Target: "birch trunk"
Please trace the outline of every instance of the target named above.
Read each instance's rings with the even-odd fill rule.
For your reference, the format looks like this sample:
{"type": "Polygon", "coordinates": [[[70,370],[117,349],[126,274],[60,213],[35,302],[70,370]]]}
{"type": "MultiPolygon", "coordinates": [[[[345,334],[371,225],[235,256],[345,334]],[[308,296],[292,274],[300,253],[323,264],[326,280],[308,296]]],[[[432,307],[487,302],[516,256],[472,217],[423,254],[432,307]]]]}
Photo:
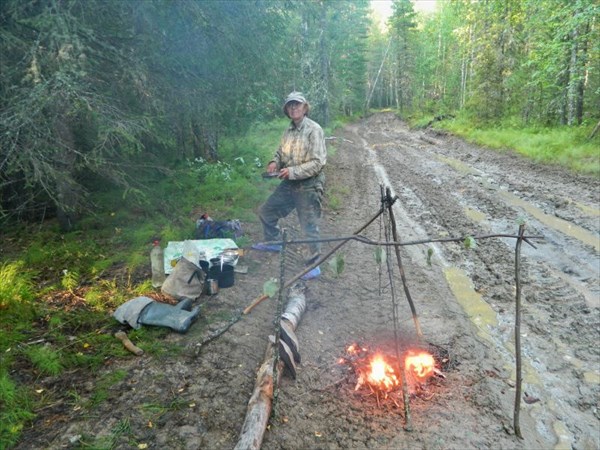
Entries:
{"type": "MultiPolygon", "coordinates": [[[[282,360],[278,360],[275,380],[274,371],[276,344],[275,336],[270,336],[265,353],[265,358],[258,371],[254,391],[249,401],[245,420],[235,450],[256,450],[260,449],[272,410],[272,405],[274,386],[279,384],[283,366],[282,360]]],[[[295,331],[305,310],[306,305],[303,285],[294,285],[290,290],[288,303],[281,319],[289,322],[295,331]]]]}

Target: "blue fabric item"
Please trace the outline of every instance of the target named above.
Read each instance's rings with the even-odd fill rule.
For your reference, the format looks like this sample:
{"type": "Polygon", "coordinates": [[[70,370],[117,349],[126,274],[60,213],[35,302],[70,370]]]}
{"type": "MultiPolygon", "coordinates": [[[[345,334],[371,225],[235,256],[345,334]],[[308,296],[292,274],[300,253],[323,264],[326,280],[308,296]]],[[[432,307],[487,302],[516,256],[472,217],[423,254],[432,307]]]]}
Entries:
{"type": "Polygon", "coordinates": [[[273,244],[264,244],[260,243],[252,246],[251,248],[255,250],[273,252],[280,252],[282,248],[282,246],[281,245],[273,244]]]}
{"type": "Polygon", "coordinates": [[[227,238],[233,238],[235,239],[240,237],[244,234],[242,230],[240,220],[215,221],[210,218],[207,219],[201,218],[196,221],[195,239],[202,239],[227,238]]]}
{"type": "Polygon", "coordinates": [[[319,277],[321,273],[320,266],[317,266],[306,274],[301,277],[302,280],[310,280],[319,277]]]}

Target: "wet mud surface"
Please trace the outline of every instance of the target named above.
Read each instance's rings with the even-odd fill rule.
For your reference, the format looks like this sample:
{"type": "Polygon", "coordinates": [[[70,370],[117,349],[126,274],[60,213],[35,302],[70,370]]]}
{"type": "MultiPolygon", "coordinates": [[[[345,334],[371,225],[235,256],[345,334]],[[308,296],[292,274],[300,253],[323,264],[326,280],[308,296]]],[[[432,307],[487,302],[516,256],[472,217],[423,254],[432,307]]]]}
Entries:
{"type": "MultiPolygon", "coordinates": [[[[404,272],[423,336],[418,337],[394,256],[391,282],[386,267],[376,263],[374,246],[351,240],[337,252],[346,267],[340,275],[325,261],[321,278],[306,282],[307,309],[296,331],[302,357],[295,381],[284,375],[275,396],[274,414],[261,446],[265,449],[425,448],[430,449],[500,448],[521,449],[554,448],[595,449],[600,447],[599,253],[600,181],[546,166],[538,166],[511,153],[493,152],[431,130],[410,130],[392,114],[377,114],[338,132],[328,143],[334,150],[327,168],[328,197],[320,230],[323,237],[350,236],[380,210],[382,185],[398,197],[393,210],[401,242],[496,234],[517,235],[519,223],[526,222],[526,235],[540,237],[521,247],[523,390],[520,423],[523,439],[516,438],[513,428],[515,385],[515,239],[508,237],[476,239],[476,248],[466,249],[462,243],[439,242],[401,247],[404,272]],[[353,342],[384,350],[393,348],[396,335],[402,349],[432,346],[445,356],[444,377],[433,377],[422,395],[411,395],[410,407],[412,431],[407,431],[403,407],[364,391],[355,391],[356,379],[338,360],[353,342]]],[[[143,356],[109,361],[96,378],[61,380],[78,393],[39,413],[38,419],[17,448],[116,448],[231,449],[237,441],[269,335],[273,333],[278,299],[270,298],[239,319],[241,310],[262,293],[264,282],[280,276],[280,255],[250,251],[239,262],[248,266],[248,274],[236,274],[236,284],[212,297],[201,297],[202,316],[186,335],[168,334],[163,343],[171,350],[160,356],[143,356]],[[106,386],[106,399],[93,408],[81,408],[97,391],[99,381],[118,370],[123,376],[106,386]],[[202,341],[235,322],[210,343],[202,341]]],[[[375,241],[384,240],[387,218],[382,216],[360,234],[375,241]]],[[[295,252],[286,258],[284,277],[290,278],[299,268],[295,252]]],[[[255,242],[262,237],[257,224],[243,224],[255,242]]],[[[285,222],[293,238],[298,232],[294,217],[285,222]]],[[[41,380],[52,391],[53,380],[41,380]]],[[[335,245],[327,242],[324,252],[335,245]]]]}

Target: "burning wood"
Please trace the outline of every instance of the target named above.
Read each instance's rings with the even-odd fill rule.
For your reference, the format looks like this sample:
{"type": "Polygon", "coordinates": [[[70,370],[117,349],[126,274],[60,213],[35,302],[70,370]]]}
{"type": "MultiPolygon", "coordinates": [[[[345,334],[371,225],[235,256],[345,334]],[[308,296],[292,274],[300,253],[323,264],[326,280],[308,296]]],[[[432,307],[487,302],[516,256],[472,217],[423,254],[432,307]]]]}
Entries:
{"type": "Polygon", "coordinates": [[[426,382],[434,374],[435,364],[434,358],[430,353],[423,351],[418,352],[409,350],[405,356],[405,365],[407,374],[415,378],[417,382],[426,382]]]}
{"type": "Polygon", "coordinates": [[[404,372],[407,378],[407,383],[411,394],[417,395],[423,392],[428,381],[435,375],[444,377],[440,370],[436,368],[436,362],[432,354],[424,350],[407,350],[402,356],[403,361],[398,361],[396,357],[379,351],[372,352],[368,348],[355,343],[346,348],[346,353],[338,362],[342,364],[347,364],[356,376],[357,380],[354,391],[368,391],[368,395],[375,395],[378,403],[382,399],[392,398],[397,407],[401,406],[395,400],[401,398],[402,384],[400,369],[404,363],[404,372]]]}

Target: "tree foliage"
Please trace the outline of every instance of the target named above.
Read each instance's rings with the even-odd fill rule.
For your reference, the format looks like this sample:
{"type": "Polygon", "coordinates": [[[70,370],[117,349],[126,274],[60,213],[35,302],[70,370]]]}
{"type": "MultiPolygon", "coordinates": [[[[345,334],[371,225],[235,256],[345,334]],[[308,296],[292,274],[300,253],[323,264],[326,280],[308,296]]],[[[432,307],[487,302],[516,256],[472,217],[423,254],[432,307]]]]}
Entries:
{"type": "Polygon", "coordinates": [[[0,38],[2,65],[0,69],[0,212],[4,219],[47,216],[57,212],[65,227],[89,204],[88,192],[117,184],[126,192],[142,192],[142,173],[149,170],[164,170],[182,160],[198,158],[209,161],[219,160],[219,136],[241,132],[252,123],[281,115],[281,100],[291,89],[303,90],[311,100],[316,117],[326,125],[333,114],[356,111],[364,99],[364,47],[367,25],[368,1],[336,2],[329,1],[259,0],[253,2],[180,0],[176,2],[156,0],[7,0],[0,3],[0,38]]]}
{"type": "Polygon", "coordinates": [[[0,7],[0,220],[41,218],[57,214],[67,230],[77,215],[90,209],[90,193],[117,186],[125,193],[144,194],[144,180],[188,160],[218,161],[220,136],[242,132],[254,123],[281,117],[281,101],[290,90],[302,90],[312,104],[312,116],[325,126],[339,115],[353,115],[367,106],[396,108],[405,115],[419,110],[440,115],[463,109],[476,120],[497,121],[518,119],[528,123],[576,125],[600,117],[600,7],[595,0],[451,0],[440,2],[437,13],[426,17],[416,13],[410,0],[395,0],[387,34],[380,31],[370,22],[369,0],[177,0],[3,0],[0,7]]]}
{"type": "Polygon", "coordinates": [[[436,14],[415,17],[408,0],[394,0],[394,13],[390,19],[392,45],[396,55],[386,61],[386,79],[381,88],[391,90],[395,95],[380,96],[384,106],[396,106],[406,113],[422,110],[440,114],[463,109],[476,120],[491,122],[511,120],[548,125],[578,125],[587,119],[597,121],[600,102],[600,60],[599,53],[600,31],[599,27],[600,7],[595,0],[489,0],[474,2],[467,0],[450,0],[439,3],[436,14]],[[399,92],[411,97],[404,98],[399,92]]]}
{"type": "Polygon", "coordinates": [[[412,88],[415,84],[415,64],[416,60],[415,56],[416,40],[416,15],[410,0],[396,0],[392,7],[393,13],[389,21],[393,52],[392,60],[394,65],[393,78],[393,93],[397,108],[401,113],[411,109],[413,105],[413,99],[414,91],[412,88]]]}

